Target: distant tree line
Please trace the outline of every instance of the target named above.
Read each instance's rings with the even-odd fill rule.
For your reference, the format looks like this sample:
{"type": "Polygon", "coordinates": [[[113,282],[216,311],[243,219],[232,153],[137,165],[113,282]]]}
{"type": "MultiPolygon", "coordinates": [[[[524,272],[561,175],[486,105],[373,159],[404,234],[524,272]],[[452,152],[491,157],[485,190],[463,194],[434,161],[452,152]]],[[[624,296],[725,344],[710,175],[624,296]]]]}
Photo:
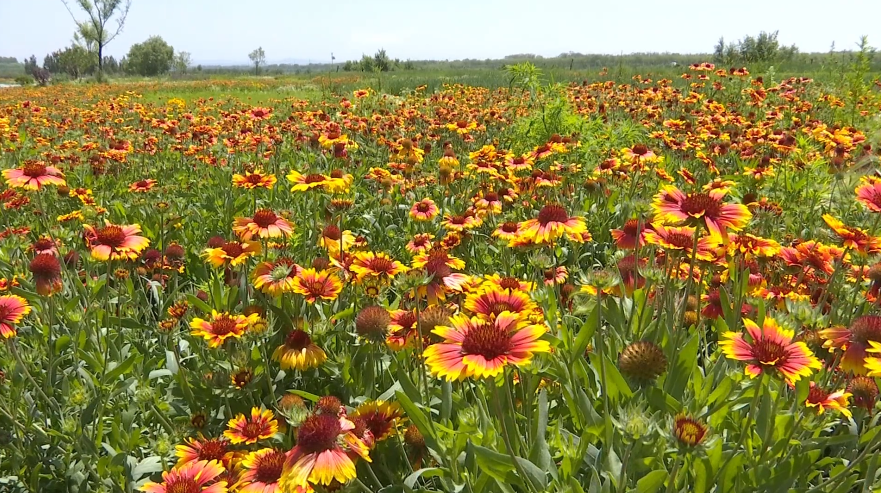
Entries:
{"type": "Polygon", "coordinates": [[[724,38],[720,38],[714,50],[713,59],[715,63],[727,66],[743,66],[757,64],[777,64],[792,61],[800,51],[795,45],[787,46],[781,46],[778,40],[778,30],[771,33],[762,31],[755,37],[748,35],[736,42],[726,44],[724,38]]]}

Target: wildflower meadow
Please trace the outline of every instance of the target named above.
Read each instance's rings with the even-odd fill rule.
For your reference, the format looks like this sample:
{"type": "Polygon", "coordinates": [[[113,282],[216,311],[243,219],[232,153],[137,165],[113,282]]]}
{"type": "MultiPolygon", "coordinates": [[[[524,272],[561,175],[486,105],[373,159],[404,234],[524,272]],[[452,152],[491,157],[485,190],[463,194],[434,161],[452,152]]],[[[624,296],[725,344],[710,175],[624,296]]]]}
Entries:
{"type": "Polygon", "coordinates": [[[0,89],[0,492],[296,493],[314,492],[873,492],[881,485],[881,428],[878,404],[881,361],[881,84],[835,86],[823,79],[702,64],[676,68],[676,76],[637,75],[618,81],[605,71],[580,80],[554,82],[529,63],[508,68],[506,85],[434,84],[388,92],[357,76],[306,99],[284,93],[273,79],[56,85],[0,89]],[[233,96],[210,95],[219,84],[233,96]]]}

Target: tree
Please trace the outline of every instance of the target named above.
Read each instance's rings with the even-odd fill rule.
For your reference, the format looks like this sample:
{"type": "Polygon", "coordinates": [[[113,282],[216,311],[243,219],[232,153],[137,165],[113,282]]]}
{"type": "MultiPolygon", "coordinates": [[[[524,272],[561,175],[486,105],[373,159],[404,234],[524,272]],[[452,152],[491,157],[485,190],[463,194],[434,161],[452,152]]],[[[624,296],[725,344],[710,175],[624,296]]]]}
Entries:
{"type": "Polygon", "coordinates": [[[262,47],[260,47],[249,54],[249,58],[255,66],[255,75],[259,75],[259,68],[261,65],[265,65],[266,62],[265,53],[262,47]]]}
{"type": "Polygon", "coordinates": [[[25,73],[29,75],[33,75],[35,70],[38,66],[36,58],[33,54],[30,58],[25,58],[24,63],[24,67],[25,73]]]}
{"type": "Polygon", "coordinates": [[[95,59],[86,49],[78,45],[72,45],[72,46],[59,50],[48,56],[44,62],[44,67],[50,72],[58,73],[63,72],[74,78],[78,78],[84,75],[94,72],[95,66],[95,59]]]}
{"type": "Polygon", "coordinates": [[[174,61],[174,51],[173,47],[169,45],[159,36],[152,36],[142,43],[133,44],[127,56],[127,71],[143,76],[154,76],[163,74],[169,71],[174,61]]]}
{"type": "Polygon", "coordinates": [[[178,72],[185,73],[191,64],[191,55],[189,52],[181,51],[175,56],[173,64],[174,70],[178,72]]]}
{"type": "Polygon", "coordinates": [[[103,71],[103,48],[121,33],[131,6],[131,0],[74,0],[75,4],[89,17],[83,21],[78,20],[74,14],[67,0],[61,0],[77,25],[77,35],[83,38],[86,43],[93,43],[97,50],[99,72],[103,71]],[[117,26],[108,25],[115,17],[117,26]]]}
{"type": "Polygon", "coordinates": [[[374,69],[383,72],[388,72],[391,68],[391,62],[389,58],[384,49],[380,49],[374,56],[374,69]]]}

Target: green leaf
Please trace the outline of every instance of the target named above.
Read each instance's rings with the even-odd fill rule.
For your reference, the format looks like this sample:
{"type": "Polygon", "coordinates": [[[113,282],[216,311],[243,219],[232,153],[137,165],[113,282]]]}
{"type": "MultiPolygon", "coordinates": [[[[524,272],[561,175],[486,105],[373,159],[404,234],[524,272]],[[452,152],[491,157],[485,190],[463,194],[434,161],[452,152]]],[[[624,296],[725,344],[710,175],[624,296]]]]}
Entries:
{"type": "Polygon", "coordinates": [[[157,456],[150,456],[139,462],[132,471],[132,480],[137,481],[145,476],[163,471],[163,467],[162,458],[157,456]]]}
{"type": "MultiPolygon", "coordinates": [[[[621,374],[616,366],[606,355],[601,355],[605,362],[605,370],[607,383],[610,388],[601,390],[607,392],[611,401],[616,401],[619,397],[626,398],[630,398],[633,394],[626,381],[621,374]]],[[[599,360],[600,356],[595,352],[590,353],[590,361],[597,375],[601,375],[602,368],[599,360]]]]}
{"type": "Polygon", "coordinates": [[[468,443],[475,455],[479,471],[486,473],[501,483],[525,485],[524,481],[529,481],[535,486],[540,487],[542,491],[547,488],[547,474],[528,460],[518,457],[516,459],[527,478],[519,478],[517,470],[509,455],[503,454],[490,449],[468,443]]]}
{"type": "Polygon", "coordinates": [[[141,360],[142,356],[138,354],[133,354],[123,362],[119,364],[114,368],[106,373],[104,380],[106,383],[114,380],[131,370],[135,363],[141,360]]]}
{"type": "Polygon", "coordinates": [[[637,493],[653,493],[659,490],[664,483],[668,476],[667,470],[656,470],[650,472],[637,481],[636,490],[637,493]]]}
{"type": "Polygon", "coordinates": [[[318,395],[301,390],[290,390],[288,392],[299,396],[312,402],[316,402],[321,398],[318,395]]]}
{"type": "Polygon", "coordinates": [[[425,414],[404,392],[399,391],[395,393],[398,401],[410,420],[419,430],[422,434],[428,447],[438,452],[442,452],[428,420],[425,414]]]}
{"type": "Polygon", "coordinates": [[[179,370],[179,367],[176,359],[175,352],[167,350],[165,352],[166,364],[166,368],[173,374],[177,374],[179,370]]]}
{"type": "Polygon", "coordinates": [[[441,477],[446,476],[447,470],[442,468],[432,467],[430,468],[423,468],[416,471],[411,474],[404,479],[404,485],[408,488],[413,488],[420,477],[428,478],[435,477],[441,477]]]}
{"type": "Polygon", "coordinates": [[[571,354],[571,360],[573,361],[578,358],[583,358],[587,347],[598,325],[599,311],[599,306],[596,306],[586,321],[582,325],[576,337],[571,354]]]}

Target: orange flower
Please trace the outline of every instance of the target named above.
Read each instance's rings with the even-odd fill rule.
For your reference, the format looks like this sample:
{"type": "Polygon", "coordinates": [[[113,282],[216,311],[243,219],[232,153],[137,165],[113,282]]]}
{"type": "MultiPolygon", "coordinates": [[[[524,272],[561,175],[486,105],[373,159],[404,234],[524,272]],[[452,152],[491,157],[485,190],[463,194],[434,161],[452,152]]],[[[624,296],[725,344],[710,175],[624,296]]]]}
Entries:
{"type": "Polygon", "coordinates": [[[186,443],[176,446],[176,455],[178,459],[176,467],[181,467],[187,463],[201,461],[210,461],[215,460],[225,464],[231,454],[228,449],[230,444],[226,439],[220,438],[201,439],[187,438],[186,443]]]}
{"type": "Polygon", "coordinates": [[[212,320],[208,321],[200,318],[194,318],[190,324],[192,330],[191,334],[195,336],[201,336],[207,341],[210,347],[215,348],[220,346],[229,338],[240,338],[245,332],[251,324],[259,318],[257,314],[253,314],[249,316],[239,315],[232,315],[226,312],[220,313],[216,311],[212,311],[212,320]]]}
{"type": "Polygon", "coordinates": [[[279,484],[287,454],[283,451],[272,448],[265,448],[249,453],[239,464],[244,470],[239,479],[233,488],[237,493],[276,493],[281,491],[279,484]]]}
{"type": "Polygon", "coordinates": [[[429,198],[426,198],[414,204],[411,208],[409,213],[410,217],[417,221],[429,221],[438,215],[438,209],[434,201],[429,198]]]}
{"type": "Polygon", "coordinates": [[[881,343],[881,315],[866,315],[855,318],[848,327],[837,326],[819,331],[819,336],[825,340],[824,347],[830,349],[844,350],[840,362],[840,369],[846,372],[852,372],[857,375],[866,375],[868,371],[865,362],[868,350],[873,342],[881,343]]]}
{"type": "Polygon", "coordinates": [[[129,187],[129,191],[133,192],[142,193],[146,192],[152,189],[156,184],[156,180],[152,179],[145,179],[132,183],[129,187]]]}
{"type": "Polygon", "coordinates": [[[119,226],[106,222],[105,227],[97,229],[89,225],[84,225],[86,242],[91,251],[92,258],[99,261],[116,260],[135,260],[140,252],[144,250],[149,244],[149,240],[137,234],[142,232],[140,226],[136,224],[119,226]]]}
{"type": "Polygon", "coordinates": [[[842,240],[845,248],[857,250],[862,253],[876,253],[881,251],[881,238],[871,236],[863,229],[847,226],[837,219],[827,213],[822,216],[824,221],[842,240]]]}
{"type": "Polygon", "coordinates": [[[234,418],[230,419],[228,423],[228,429],[224,431],[224,435],[233,444],[253,444],[261,440],[269,439],[278,432],[278,423],[271,410],[262,409],[258,407],[253,407],[250,414],[250,420],[243,414],[239,414],[234,418]]]}
{"type": "Polygon", "coordinates": [[[253,218],[241,217],[235,219],[235,223],[232,229],[239,237],[243,241],[248,241],[255,237],[264,238],[273,238],[291,235],[293,231],[290,223],[283,218],[275,214],[272,210],[266,209],[260,209],[255,212],[253,218]]]}
{"type": "Polygon", "coordinates": [[[543,207],[539,212],[537,218],[527,220],[520,224],[520,237],[533,243],[538,244],[552,243],[557,239],[565,235],[569,237],[576,237],[587,231],[584,219],[580,217],[570,217],[563,206],[555,204],[551,204],[543,207]]]}
{"type": "Polygon", "coordinates": [[[305,331],[298,329],[294,329],[286,336],[284,344],[276,348],[272,356],[273,360],[278,361],[283,370],[295,369],[301,371],[320,366],[326,359],[326,353],[312,341],[311,337],[305,331]]]}
{"type": "Polygon", "coordinates": [[[379,400],[380,401],[368,401],[358,406],[352,416],[353,421],[362,420],[367,429],[372,434],[373,442],[370,446],[376,442],[382,441],[394,435],[397,431],[398,422],[402,419],[403,412],[399,404],[387,402],[379,400]]]}
{"type": "Polygon", "coordinates": [[[349,266],[350,270],[356,274],[356,280],[361,283],[367,278],[383,281],[387,281],[405,270],[404,266],[390,258],[387,254],[370,252],[359,252],[354,255],[353,263],[349,266]]]}
{"type": "Polygon", "coordinates": [[[287,491],[299,487],[307,487],[310,483],[320,485],[329,485],[334,482],[345,483],[357,477],[354,461],[359,457],[370,462],[369,450],[366,444],[352,433],[355,427],[353,423],[344,416],[339,416],[329,413],[316,413],[307,417],[297,430],[296,446],[288,453],[281,480],[282,491],[287,491]]]}
{"type": "Polygon", "coordinates": [[[815,408],[818,414],[823,414],[826,409],[835,409],[848,418],[852,416],[851,411],[847,408],[848,404],[848,399],[852,396],[843,389],[831,393],[826,391],[812,382],[810,382],[810,390],[805,402],[806,407],[815,408]]]}
{"type": "Polygon", "coordinates": [[[645,235],[647,243],[660,246],[665,249],[682,251],[689,257],[694,254],[697,259],[702,260],[709,261],[713,260],[712,249],[714,243],[711,238],[702,236],[698,238],[697,245],[697,252],[694,251],[696,229],[691,227],[666,227],[659,225],[653,225],[651,229],[646,230],[645,235]]]}
{"type": "Polygon", "coordinates": [[[860,185],[854,190],[857,196],[857,200],[868,208],[871,212],[881,212],[881,179],[873,176],[869,176],[860,178],[860,185]]]}
{"type": "Polygon", "coordinates": [[[742,319],[750,338],[747,342],[743,333],[725,332],[719,344],[723,352],[728,358],[748,363],[744,372],[752,378],[766,372],[776,371],[782,374],[786,381],[792,384],[801,378],[810,376],[813,369],[821,369],[821,364],[804,342],[793,342],[794,331],[782,329],[772,317],[766,317],[761,328],[750,319],[742,319]]]}
{"type": "Polygon", "coordinates": [[[721,237],[725,229],[740,230],[748,223],[752,215],[746,206],[739,204],[727,204],[722,201],[726,194],[725,189],[714,189],[707,192],[698,192],[685,194],[674,186],[666,186],[655,196],[652,206],[656,214],[655,220],[670,223],[686,223],[693,226],[704,225],[713,237],[721,237]]]}
{"type": "Polygon", "coordinates": [[[539,339],[546,331],[545,326],[530,324],[513,313],[504,311],[491,321],[476,317],[470,318],[460,315],[451,318],[449,327],[436,327],[432,332],[443,338],[444,342],[429,346],[424,352],[425,360],[432,373],[448,380],[460,380],[471,377],[482,378],[494,377],[502,372],[505,366],[509,364],[519,366],[528,364],[535,353],[550,351],[550,343],[539,339]]]}
{"type": "Polygon", "coordinates": [[[213,248],[207,248],[202,254],[213,267],[218,268],[223,266],[228,263],[232,266],[237,266],[242,264],[249,258],[260,253],[262,249],[259,243],[255,241],[246,241],[242,243],[233,241],[224,243],[221,247],[213,248]]]}
{"type": "Polygon", "coordinates": [[[20,322],[22,318],[31,312],[31,308],[25,299],[19,296],[13,295],[4,295],[0,297],[0,335],[7,339],[13,337],[18,333],[13,325],[20,322]]]}
{"type": "Polygon", "coordinates": [[[332,300],[336,299],[342,288],[342,284],[338,277],[330,271],[327,270],[317,271],[311,268],[302,270],[297,276],[294,281],[293,292],[300,294],[306,297],[306,301],[313,304],[317,299],[332,300]]]}
{"type": "Polygon", "coordinates": [[[234,174],[232,180],[233,185],[239,188],[243,188],[247,190],[252,190],[258,188],[272,189],[278,179],[272,174],[264,174],[262,170],[256,168],[253,172],[247,171],[243,174],[234,174]]]}
{"type": "Polygon", "coordinates": [[[2,176],[7,180],[7,185],[11,188],[23,188],[27,190],[38,190],[47,185],[63,186],[67,184],[63,178],[63,173],[57,168],[53,166],[48,166],[41,161],[28,161],[20,168],[8,169],[2,171],[2,176]]]}
{"type": "Polygon", "coordinates": [[[504,312],[514,313],[518,316],[527,316],[536,310],[537,306],[526,293],[519,290],[506,290],[488,283],[477,291],[468,295],[463,305],[464,309],[480,318],[492,320],[504,312]]]}
{"type": "Polygon", "coordinates": [[[162,473],[162,483],[147,482],[140,490],[146,493],[177,493],[181,492],[192,493],[227,493],[227,481],[215,481],[225,470],[222,464],[217,461],[201,461],[190,462],[180,467],[162,473]]]}
{"type": "Polygon", "coordinates": [[[260,290],[272,296],[278,296],[283,293],[289,292],[293,292],[296,277],[301,272],[302,268],[289,258],[281,257],[271,262],[263,262],[257,265],[252,274],[252,280],[255,288],[260,290]]]}

